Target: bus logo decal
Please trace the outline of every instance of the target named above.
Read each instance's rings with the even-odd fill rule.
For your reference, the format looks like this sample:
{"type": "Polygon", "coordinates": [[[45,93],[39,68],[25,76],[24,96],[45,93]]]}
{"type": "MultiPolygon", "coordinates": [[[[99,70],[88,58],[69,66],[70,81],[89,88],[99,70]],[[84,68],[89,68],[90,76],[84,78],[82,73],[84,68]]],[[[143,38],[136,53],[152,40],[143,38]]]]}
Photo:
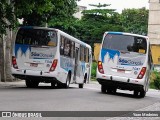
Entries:
{"type": "Polygon", "coordinates": [[[139,66],[143,65],[143,62],[138,60],[138,59],[133,60],[135,59],[132,60],[128,59],[119,58],[118,64],[123,65],[137,66],[139,66]]]}
{"type": "Polygon", "coordinates": [[[120,56],[120,52],[116,50],[104,49],[102,49],[101,52],[101,59],[104,64],[104,60],[107,56],[109,62],[111,59],[114,63],[115,60],[115,57],[118,56],[119,57],[120,56]]]}

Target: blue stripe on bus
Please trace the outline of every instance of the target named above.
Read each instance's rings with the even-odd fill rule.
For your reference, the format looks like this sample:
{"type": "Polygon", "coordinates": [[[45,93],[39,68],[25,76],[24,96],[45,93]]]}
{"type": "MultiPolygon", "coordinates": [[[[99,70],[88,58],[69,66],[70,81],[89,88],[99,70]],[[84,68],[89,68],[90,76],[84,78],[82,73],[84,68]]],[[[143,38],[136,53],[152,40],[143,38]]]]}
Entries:
{"type": "Polygon", "coordinates": [[[122,35],[124,33],[122,32],[108,32],[108,34],[113,34],[122,35]]]}

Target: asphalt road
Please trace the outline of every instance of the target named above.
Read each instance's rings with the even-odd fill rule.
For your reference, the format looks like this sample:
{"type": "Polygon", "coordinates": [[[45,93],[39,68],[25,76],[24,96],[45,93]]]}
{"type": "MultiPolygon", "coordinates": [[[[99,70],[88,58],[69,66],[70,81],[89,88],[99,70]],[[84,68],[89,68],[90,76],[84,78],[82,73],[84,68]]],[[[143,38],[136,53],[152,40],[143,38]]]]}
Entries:
{"type": "MultiPolygon", "coordinates": [[[[70,89],[52,89],[49,84],[42,84],[37,88],[26,88],[24,81],[18,81],[20,82],[0,83],[0,111],[160,111],[160,91],[150,89],[147,93],[145,98],[134,98],[133,96],[133,92],[127,91],[118,90],[116,94],[115,95],[111,94],[104,94],[100,92],[100,86],[97,82],[93,82],[89,84],[86,84],[83,89],[78,88],[78,85],[70,85],[70,89]]],[[[101,117],[98,119],[103,119],[104,120],[108,119],[112,119],[114,118],[105,117],[101,117]]],[[[98,118],[87,117],[86,119],[96,119],[98,118]]],[[[71,118],[74,119],[84,119],[82,116],[81,118],[71,118]]],[[[58,117],[57,119],[61,120],[62,118],[58,117]]],[[[65,118],[65,120],[71,119],[69,118],[65,118]]],[[[113,119],[119,120],[119,118],[115,118],[113,119]]],[[[46,118],[49,119],[54,119],[52,118],[46,118]]],[[[160,119],[160,118],[153,118],[156,119],[160,119]]],[[[151,118],[146,119],[150,120],[151,118]]],[[[138,119],[137,116],[136,119],[138,119]]]]}

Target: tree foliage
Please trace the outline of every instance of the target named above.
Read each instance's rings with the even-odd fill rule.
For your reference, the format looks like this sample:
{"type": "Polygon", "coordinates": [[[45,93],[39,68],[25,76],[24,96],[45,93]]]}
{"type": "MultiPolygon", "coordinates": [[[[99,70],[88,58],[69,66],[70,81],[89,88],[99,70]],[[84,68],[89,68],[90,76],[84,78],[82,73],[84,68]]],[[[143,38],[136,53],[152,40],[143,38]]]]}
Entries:
{"type": "Polygon", "coordinates": [[[11,73],[10,69],[11,61],[10,51],[11,45],[11,33],[8,28],[14,28],[17,22],[17,18],[23,18],[24,20],[23,25],[28,25],[41,26],[45,23],[49,21],[54,19],[57,20],[62,21],[67,18],[70,18],[73,14],[75,10],[74,9],[76,6],[76,0],[30,0],[1,0],[0,3],[0,22],[1,26],[0,31],[0,52],[1,56],[0,61],[0,69],[1,79],[2,81],[11,80],[11,73]],[[6,37],[4,38],[7,40],[2,39],[3,34],[5,34],[6,32],[7,31],[6,37]],[[4,47],[5,44],[5,49],[3,49],[4,47]]]}
{"type": "Polygon", "coordinates": [[[13,5],[12,5],[6,0],[1,0],[0,3],[0,26],[1,24],[0,31],[0,36],[1,38],[3,33],[4,35],[6,32],[6,28],[9,28],[14,27],[15,22],[13,9],[13,5]]]}
{"type": "Polygon", "coordinates": [[[125,32],[128,32],[138,34],[147,35],[148,21],[148,17],[149,11],[144,8],[139,8],[141,9],[124,9],[122,12],[120,20],[125,32]]]}
{"type": "Polygon", "coordinates": [[[49,23],[48,22],[51,20],[56,22],[57,20],[62,21],[67,18],[70,18],[73,14],[75,12],[76,4],[76,0],[43,0],[38,0],[36,1],[30,0],[30,6],[26,7],[29,8],[27,11],[20,11],[19,7],[23,7],[23,6],[20,5],[24,3],[24,7],[26,6],[25,4],[29,5],[27,4],[29,3],[25,3],[25,1],[17,2],[16,5],[18,9],[15,11],[18,13],[17,17],[19,18],[23,18],[24,20],[24,25],[33,25],[40,26],[44,25],[45,22],[49,23]]]}
{"type": "Polygon", "coordinates": [[[76,29],[76,34],[75,36],[79,38],[85,42],[90,43],[93,47],[93,43],[97,42],[101,42],[102,38],[103,35],[105,31],[123,31],[123,28],[118,24],[120,23],[116,22],[115,17],[116,19],[120,16],[119,15],[114,9],[110,9],[104,8],[105,7],[111,6],[107,4],[102,5],[100,4],[96,5],[91,5],[99,8],[104,7],[102,8],[104,9],[100,9],[84,10],[83,13],[84,15],[81,20],[77,21],[74,25],[74,26],[76,29]]]}

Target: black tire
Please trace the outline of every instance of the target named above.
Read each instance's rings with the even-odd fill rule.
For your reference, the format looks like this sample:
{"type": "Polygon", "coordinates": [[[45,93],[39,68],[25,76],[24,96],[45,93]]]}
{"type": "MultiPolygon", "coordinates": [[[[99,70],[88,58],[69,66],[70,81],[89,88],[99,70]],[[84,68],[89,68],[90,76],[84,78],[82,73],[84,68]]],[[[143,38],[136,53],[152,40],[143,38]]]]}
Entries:
{"type": "Polygon", "coordinates": [[[134,97],[138,97],[139,93],[137,90],[134,90],[134,94],[133,92],[134,96],[134,97]]]}
{"type": "Polygon", "coordinates": [[[113,94],[116,94],[117,88],[115,88],[112,90],[113,94]]]}
{"type": "Polygon", "coordinates": [[[57,88],[64,88],[65,86],[65,85],[61,83],[57,83],[57,88]]]}
{"type": "Polygon", "coordinates": [[[143,90],[141,90],[140,93],[140,98],[144,98],[146,94],[147,93],[143,90]]]}
{"type": "Polygon", "coordinates": [[[56,88],[56,83],[52,82],[51,83],[51,88],[56,88]]]}
{"type": "Polygon", "coordinates": [[[111,88],[107,88],[107,93],[111,94],[113,90],[111,88]]]}
{"type": "Polygon", "coordinates": [[[84,78],[84,82],[86,85],[87,81],[87,74],[85,74],[84,78]]]}
{"type": "Polygon", "coordinates": [[[84,84],[79,84],[79,88],[83,88],[84,84]]]}
{"type": "Polygon", "coordinates": [[[33,88],[38,87],[39,83],[38,81],[28,80],[25,81],[27,87],[29,88],[33,88]]]}
{"type": "Polygon", "coordinates": [[[106,93],[106,86],[102,85],[101,86],[101,91],[102,93],[106,93]]]}
{"type": "Polygon", "coordinates": [[[25,80],[26,87],[31,88],[32,86],[31,80],[25,80]]]}
{"type": "Polygon", "coordinates": [[[71,76],[72,75],[68,74],[66,79],[66,83],[64,84],[63,85],[64,88],[69,88],[71,76]]]}

